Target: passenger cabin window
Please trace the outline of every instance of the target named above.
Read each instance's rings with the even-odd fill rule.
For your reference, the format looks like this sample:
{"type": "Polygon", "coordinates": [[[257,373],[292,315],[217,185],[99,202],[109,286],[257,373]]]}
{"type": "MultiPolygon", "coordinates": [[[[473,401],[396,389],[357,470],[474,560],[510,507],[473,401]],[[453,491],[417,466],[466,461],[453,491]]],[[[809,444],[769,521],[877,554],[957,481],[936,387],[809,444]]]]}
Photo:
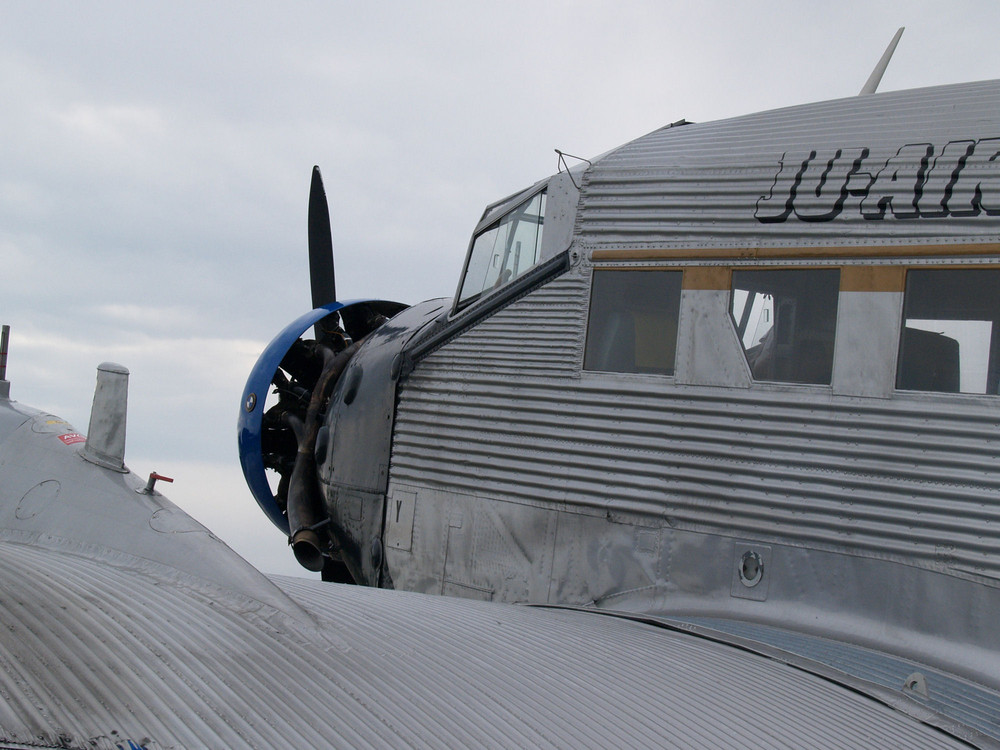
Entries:
{"type": "Polygon", "coordinates": [[[754,380],[811,384],[830,384],[831,380],[839,288],[839,269],[795,269],[791,270],[734,270],[732,275],[731,314],[754,380]]]}
{"type": "Polygon", "coordinates": [[[628,373],[674,374],[677,331],[680,302],[682,271],[622,270],[594,270],[592,280],[591,299],[583,369],[628,373]]]}
{"type": "Polygon", "coordinates": [[[897,389],[958,393],[997,394],[1000,380],[1000,325],[1000,269],[910,269],[907,274],[904,302],[904,325],[901,336],[897,383],[897,389]]]}
{"type": "Polygon", "coordinates": [[[476,235],[463,278],[458,303],[461,307],[517,278],[538,263],[541,249],[546,196],[544,190],[519,205],[491,226],[476,235]]]}

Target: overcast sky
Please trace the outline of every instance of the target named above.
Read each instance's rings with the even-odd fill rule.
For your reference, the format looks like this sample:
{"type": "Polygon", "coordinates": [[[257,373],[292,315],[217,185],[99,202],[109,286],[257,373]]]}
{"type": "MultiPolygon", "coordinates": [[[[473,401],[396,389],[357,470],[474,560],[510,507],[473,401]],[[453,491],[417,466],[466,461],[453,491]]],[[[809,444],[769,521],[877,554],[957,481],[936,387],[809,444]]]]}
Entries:
{"type": "Polygon", "coordinates": [[[556,171],[555,148],[591,158],[679,118],[702,121],[857,94],[898,26],[907,28],[880,91],[1000,77],[1000,2],[727,2],[281,3],[125,2],[49,3],[34,0],[0,5],[0,321],[13,326],[8,373],[14,400],[58,414],[85,432],[98,363],[116,361],[131,369],[127,464],[142,477],[154,470],[177,479],[164,492],[265,572],[300,573],[281,535],[258,510],[243,481],[236,452],[235,427],[243,383],[258,353],[278,330],[310,307],[306,247],[306,208],[310,167],[321,164],[331,205],[340,297],[380,297],[410,303],[454,293],[471,232],[485,205],[556,171]]]}

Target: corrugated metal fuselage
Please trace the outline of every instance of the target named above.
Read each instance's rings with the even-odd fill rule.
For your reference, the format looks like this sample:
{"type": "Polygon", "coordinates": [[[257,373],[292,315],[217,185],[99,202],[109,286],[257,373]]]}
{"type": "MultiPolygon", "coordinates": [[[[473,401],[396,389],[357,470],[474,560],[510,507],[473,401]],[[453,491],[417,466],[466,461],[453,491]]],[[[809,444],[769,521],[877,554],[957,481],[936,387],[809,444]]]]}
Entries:
{"type": "MultiPolygon", "coordinates": [[[[565,270],[492,307],[489,296],[464,310],[439,314],[439,329],[454,332],[421,351],[419,332],[403,350],[420,352],[397,383],[389,469],[375,513],[384,513],[380,582],[396,588],[504,601],[569,604],[769,625],[885,651],[1000,688],[1000,631],[991,625],[1000,609],[1000,449],[998,396],[897,387],[907,279],[914,269],[1000,269],[999,85],[992,83],[863,97],[696,126],[666,128],[604,156],[575,178],[580,191],[549,198],[547,215],[570,214],[573,229],[552,255],[565,257],[565,270]],[[824,383],[755,378],[733,316],[734,273],[761,270],[833,270],[838,275],[829,378],[824,383]],[[585,365],[595,274],[636,270],[675,272],[682,281],[671,372],[607,372],[585,365]]],[[[324,476],[333,516],[347,488],[332,470],[324,476]]]]}

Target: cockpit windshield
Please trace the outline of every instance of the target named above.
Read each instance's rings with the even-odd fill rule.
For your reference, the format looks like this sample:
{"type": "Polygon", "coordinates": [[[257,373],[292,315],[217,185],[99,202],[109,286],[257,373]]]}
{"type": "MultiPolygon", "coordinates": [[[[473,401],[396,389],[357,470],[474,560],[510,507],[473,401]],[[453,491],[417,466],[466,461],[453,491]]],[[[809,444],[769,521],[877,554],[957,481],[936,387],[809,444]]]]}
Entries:
{"type": "Polygon", "coordinates": [[[519,205],[475,236],[462,282],[457,305],[462,307],[478,298],[504,286],[537,264],[540,258],[546,200],[546,191],[541,191],[519,205]]]}

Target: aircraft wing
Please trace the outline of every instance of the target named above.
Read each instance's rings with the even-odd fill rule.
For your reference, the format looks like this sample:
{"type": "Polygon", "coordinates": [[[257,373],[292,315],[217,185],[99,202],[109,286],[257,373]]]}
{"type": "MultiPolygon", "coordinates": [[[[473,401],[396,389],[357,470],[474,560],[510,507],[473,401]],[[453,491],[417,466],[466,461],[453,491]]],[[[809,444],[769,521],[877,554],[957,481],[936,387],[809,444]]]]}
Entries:
{"type": "Polygon", "coordinates": [[[142,479],[83,461],[71,425],[0,397],[0,748],[123,748],[426,747],[890,747],[907,748],[988,746],[993,740],[960,724],[944,727],[918,705],[904,709],[840,681],[735,638],[713,637],[697,626],[671,627],[583,610],[562,610],[456,599],[261,575],[157,492],[144,492],[142,479]]]}

